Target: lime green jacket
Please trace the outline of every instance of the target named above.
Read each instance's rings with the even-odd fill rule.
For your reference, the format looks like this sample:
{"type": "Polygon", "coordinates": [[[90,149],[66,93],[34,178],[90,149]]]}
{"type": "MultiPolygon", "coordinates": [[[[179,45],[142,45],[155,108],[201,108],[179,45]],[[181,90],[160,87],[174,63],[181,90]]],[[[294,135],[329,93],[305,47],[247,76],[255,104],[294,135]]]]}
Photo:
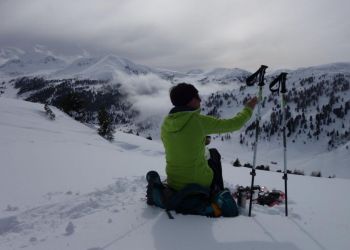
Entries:
{"type": "Polygon", "coordinates": [[[166,166],[167,182],[170,187],[176,190],[184,188],[187,184],[194,183],[198,184],[204,187],[210,187],[213,177],[213,173],[205,158],[205,136],[217,133],[225,133],[239,130],[249,120],[252,115],[252,109],[245,107],[243,110],[231,119],[218,119],[211,116],[200,115],[200,110],[186,111],[182,111],[170,114],[166,116],[161,127],[161,138],[164,145],[166,157],[166,166]]]}

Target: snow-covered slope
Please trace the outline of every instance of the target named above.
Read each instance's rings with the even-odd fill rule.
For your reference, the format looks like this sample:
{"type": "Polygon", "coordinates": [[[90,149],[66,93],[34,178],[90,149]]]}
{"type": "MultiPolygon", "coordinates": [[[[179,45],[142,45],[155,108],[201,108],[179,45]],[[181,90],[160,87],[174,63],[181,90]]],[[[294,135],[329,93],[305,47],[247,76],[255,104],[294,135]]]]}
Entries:
{"type": "Polygon", "coordinates": [[[116,146],[106,142],[96,131],[81,124],[55,108],[52,108],[57,117],[53,122],[47,118],[42,105],[10,99],[0,98],[1,154],[1,204],[14,204],[21,207],[33,202],[39,205],[46,192],[64,191],[81,192],[91,191],[100,186],[113,180],[113,173],[121,173],[136,174],[145,169],[142,165],[138,166],[128,152],[136,147],[125,142],[115,141],[116,146]],[[101,149],[102,155],[96,156],[96,147],[101,149]],[[14,182],[18,184],[14,190],[8,189],[14,182]],[[46,190],[40,195],[39,190],[46,190]],[[133,163],[136,167],[130,168],[133,163]],[[80,181],[76,179],[79,175],[80,181]]]}
{"type": "MultiPolygon", "coordinates": [[[[116,133],[115,142],[110,143],[98,136],[95,130],[78,123],[56,109],[52,108],[57,118],[53,122],[45,116],[43,105],[16,100],[0,98],[0,241],[0,250],[18,249],[47,250],[69,249],[98,250],[106,249],[155,250],[197,249],[210,250],[237,249],[296,250],[329,249],[346,250],[349,246],[350,218],[348,214],[350,203],[346,198],[346,192],[350,187],[350,181],[343,179],[317,178],[289,175],[289,217],[285,218],[283,205],[272,208],[257,205],[253,207],[253,217],[249,218],[243,209],[241,216],[232,219],[224,218],[215,219],[196,216],[175,215],[175,220],[170,220],[162,209],[147,206],[144,199],[146,184],[144,176],[148,170],[155,169],[164,177],[164,158],[162,146],[159,142],[151,141],[130,134],[116,133]]],[[[249,185],[250,181],[249,169],[235,168],[227,164],[223,164],[224,179],[227,186],[231,188],[236,184],[249,185]]],[[[257,174],[256,183],[272,188],[283,189],[281,174],[262,171],[257,174]]]]}
{"type": "MultiPolygon", "coordinates": [[[[290,169],[304,171],[305,175],[310,175],[312,171],[320,171],[326,177],[335,175],[342,178],[350,178],[349,162],[350,158],[350,105],[350,63],[338,63],[289,71],[287,79],[287,105],[289,117],[287,125],[287,140],[288,160],[291,164],[290,169]],[[337,110],[343,111],[338,114],[337,110]]],[[[258,157],[261,164],[268,165],[272,170],[283,169],[282,137],[280,132],[282,127],[281,120],[280,97],[270,92],[266,85],[263,92],[264,100],[262,110],[261,132],[258,147],[258,157]]],[[[208,98],[204,98],[203,113],[207,113],[225,118],[229,118],[241,110],[247,97],[256,95],[257,87],[246,87],[242,84],[240,88],[235,87],[231,90],[220,90],[211,94],[208,98]]],[[[247,149],[252,150],[252,144],[255,139],[254,127],[250,126],[255,118],[255,113],[253,118],[241,132],[215,137],[213,144],[219,148],[226,160],[233,161],[239,158],[242,164],[247,163],[252,163],[252,157],[245,158],[244,153],[247,149]],[[241,141],[241,145],[237,143],[241,141]]],[[[265,82],[267,86],[276,75],[275,73],[266,77],[265,82]]]]}
{"type": "Polygon", "coordinates": [[[344,63],[337,63],[327,64],[316,66],[304,68],[297,69],[296,72],[297,74],[301,74],[301,72],[308,74],[313,73],[311,74],[316,74],[316,72],[320,74],[329,73],[348,73],[350,70],[350,63],[346,62],[342,62],[344,63]]]}

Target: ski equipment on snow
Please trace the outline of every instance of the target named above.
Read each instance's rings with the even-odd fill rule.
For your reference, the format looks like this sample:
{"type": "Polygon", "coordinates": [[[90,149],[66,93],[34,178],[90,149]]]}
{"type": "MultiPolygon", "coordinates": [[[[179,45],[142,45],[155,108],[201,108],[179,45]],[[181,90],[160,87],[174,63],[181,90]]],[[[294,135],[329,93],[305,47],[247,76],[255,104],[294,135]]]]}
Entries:
{"type": "Polygon", "coordinates": [[[261,65],[261,67],[253,74],[246,79],[246,82],[248,86],[253,86],[257,81],[258,83],[258,88],[259,86],[258,95],[258,107],[255,124],[256,129],[255,134],[254,154],[253,159],[253,165],[251,173],[250,173],[252,177],[251,184],[250,195],[249,212],[249,216],[251,216],[252,201],[253,195],[254,180],[256,173],[255,169],[256,167],[256,162],[257,148],[259,132],[259,125],[261,118],[261,108],[262,96],[263,86],[265,85],[264,80],[264,78],[265,72],[268,67],[269,66],[261,65]]]}
{"type": "Polygon", "coordinates": [[[287,178],[288,180],[287,173],[287,155],[286,134],[286,116],[285,107],[286,105],[285,94],[287,91],[286,87],[286,83],[287,73],[283,72],[280,75],[270,83],[269,87],[271,92],[278,92],[279,95],[281,92],[281,107],[283,116],[282,120],[283,124],[282,132],[283,130],[283,138],[284,158],[284,173],[283,177],[285,184],[285,215],[288,216],[288,209],[287,188],[287,178]]]}
{"type": "Polygon", "coordinates": [[[250,200],[250,194],[252,190],[253,192],[253,196],[252,203],[258,204],[261,205],[266,205],[271,207],[277,205],[281,204],[285,199],[285,195],[282,191],[276,190],[269,191],[265,186],[263,186],[255,185],[251,191],[251,187],[247,186],[246,187],[242,186],[238,186],[237,185],[236,190],[233,194],[234,197],[237,198],[237,203],[239,207],[244,208],[245,208],[246,202],[249,198],[250,200]]]}

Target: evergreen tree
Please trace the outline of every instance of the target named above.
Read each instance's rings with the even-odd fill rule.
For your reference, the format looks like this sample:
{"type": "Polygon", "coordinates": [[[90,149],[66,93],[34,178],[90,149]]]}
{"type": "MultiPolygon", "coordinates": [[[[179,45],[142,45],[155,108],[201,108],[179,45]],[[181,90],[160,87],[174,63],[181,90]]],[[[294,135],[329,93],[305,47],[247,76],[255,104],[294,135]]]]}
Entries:
{"type": "Polygon", "coordinates": [[[312,171],[311,176],[316,177],[322,177],[321,171],[312,171]]]}
{"type": "Polygon", "coordinates": [[[241,167],[242,166],[238,158],[233,162],[233,166],[237,167],[241,167]]]}
{"type": "Polygon", "coordinates": [[[45,103],[44,108],[45,112],[47,116],[50,120],[55,120],[55,115],[47,103],[46,105],[45,103]]]}
{"type": "Polygon", "coordinates": [[[98,114],[98,118],[99,126],[100,126],[98,130],[99,135],[100,135],[111,142],[114,138],[115,126],[114,128],[113,120],[112,116],[106,111],[107,110],[103,108],[99,110],[98,114]]]}
{"type": "Polygon", "coordinates": [[[240,144],[243,144],[244,142],[244,138],[242,134],[240,134],[240,144]]]}
{"type": "Polygon", "coordinates": [[[83,100],[79,94],[75,92],[71,92],[63,97],[62,98],[58,104],[58,105],[64,112],[73,117],[77,120],[82,121],[84,120],[85,116],[84,111],[84,107],[85,105],[83,100]]]}

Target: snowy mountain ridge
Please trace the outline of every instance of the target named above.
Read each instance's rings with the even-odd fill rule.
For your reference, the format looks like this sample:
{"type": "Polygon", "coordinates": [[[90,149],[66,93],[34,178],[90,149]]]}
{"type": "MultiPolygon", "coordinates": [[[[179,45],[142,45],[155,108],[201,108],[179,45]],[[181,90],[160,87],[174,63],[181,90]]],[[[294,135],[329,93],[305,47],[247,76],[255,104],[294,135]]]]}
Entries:
{"type": "MultiPolygon", "coordinates": [[[[152,68],[144,65],[136,64],[128,59],[111,54],[107,54],[103,56],[93,56],[85,50],[75,53],[75,60],[73,55],[62,55],[54,52],[42,45],[37,45],[31,50],[26,50],[12,47],[0,48],[0,72],[14,76],[39,75],[43,65],[53,62],[57,63],[56,70],[53,67],[51,74],[55,77],[60,77],[65,76],[65,73],[71,77],[74,76],[99,80],[98,75],[84,75],[81,71],[87,67],[91,67],[95,64],[95,72],[99,70],[99,65],[103,68],[107,64],[111,64],[110,72],[117,70],[123,70],[127,69],[131,72],[140,74],[155,73],[165,76],[185,77],[189,75],[197,75],[208,76],[213,75],[218,78],[227,75],[245,76],[250,73],[248,71],[236,68],[235,69],[225,68],[217,68],[206,70],[197,69],[189,71],[185,73],[166,69],[152,68]]],[[[300,68],[293,70],[286,69],[285,71],[300,74],[303,72],[310,74],[318,72],[324,73],[331,72],[350,72],[350,62],[340,62],[316,66],[300,68]]],[[[278,74],[281,70],[272,71],[272,75],[278,74]]]]}
{"type": "Polygon", "coordinates": [[[108,56],[93,58],[83,58],[75,60],[72,64],[68,65],[63,69],[52,74],[48,77],[57,79],[60,78],[71,77],[85,79],[112,80],[115,78],[119,71],[124,72],[128,74],[146,74],[151,72],[150,68],[141,65],[137,65],[130,60],[112,55],[106,55],[108,56]]]}
{"type": "MultiPolygon", "coordinates": [[[[47,103],[56,106],[83,122],[97,125],[97,112],[102,108],[106,108],[111,114],[118,129],[159,140],[159,131],[162,120],[171,107],[168,97],[169,88],[180,82],[188,82],[194,84],[199,90],[202,100],[202,113],[224,118],[232,117],[236,113],[240,111],[248,97],[256,95],[257,87],[246,87],[245,80],[250,72],[235,68],[231,69],[219,68],[208,70],[194,70],[184,73],[163,69],[156,69],[134,63],[127,59],[113,55],[93,56],[86,52],[69,61],[42,46],[37,46],[31,53],[17,49],[1,50],[2,57],[9,60],[0,66],[0,96],[25,99],[32,102],[47,103]],[[66,106],[73,100],[79,100],[74,111],[66,106]],[[16,59],[23,63],[23,67],[16,65],[16,59]],[[47,65],[43,63],[47,58],[47,65]]],[[[323,176],[333,176],[350,178],[350,173],[347,169],[349,157],[350,125],[350,63],[337,63],[293,70],[288,70],[287,86],[288,90],[288,151],[296,163],[294,167],[308,175],[313,171],[322,171],[323,176]],[[331,151],[339,152],[339,156],[334,159],[327,157],[331,151]],[[316,157],[325,158],[321,165],[314,162],[316,157]]],[[[281,166],[279,149],[281,145],[281,120],[279,95],[271,94],[267,86],[280,71],[268,73],[265,82],[262,116],[261,151],[261,163],[273,170],[280,170],[281,166]],[[278,165],[270,164],[277,161],[278,165]]],[[[213,143],[220,151],[227,162],[232,162],[238,158],[243,164],[252,162],[250,157],[241,156],[245,150],[251,151],[254,138],[254,116],[240,133],[226,134],[213,137],[213,143]]]]}
{"type": "MultiPolygon", "coordinates": [[[[111,80],[117,71],[121,71],[128,74],[146,74],[153,73],[165,78],[179,77],[179,78],[187,76],[188,74],[166,69],[152,68],[142,65],[136,64],[128,59],[111,54],[103,56],[77,55],[75,60],[70,59],[70,61],[46,49],[38,49],[36,46],[33,50],[25,51],[15,48],[4,48],[0,50],[0,72],[5,76],[17,77],[26,76],[45,75],[50,78],[59,78],[70,77],[82,79],[106,80],[111,80]],[[50,67],[51,72],[42,72],[43,68],[43,64],[51,63],[51,61],[55,61],[57,64],[55,69],[52,63],[52,68],[48,65],[45,67],[50,67]]],[[[202,76],[232,74],[232,69],[218,68],[213,70],[205,71],[197,70],[196,73],[201,72],[202,76]]],[[[246,72],[244,70],[234,69],[237,75],[239,75],[246,72]]]]}

